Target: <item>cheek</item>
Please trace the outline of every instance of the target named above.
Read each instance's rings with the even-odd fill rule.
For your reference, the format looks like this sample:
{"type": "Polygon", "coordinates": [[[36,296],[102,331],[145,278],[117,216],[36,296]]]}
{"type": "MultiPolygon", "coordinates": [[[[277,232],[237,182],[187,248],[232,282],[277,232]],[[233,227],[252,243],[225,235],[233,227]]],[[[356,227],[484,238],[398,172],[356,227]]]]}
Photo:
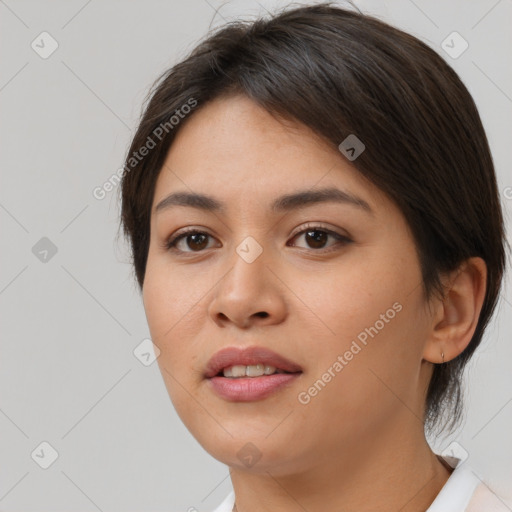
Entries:
{"type": "Polygon", "coordinates": [[[297,291],[297,296],[315,313],[322,330],[318,332],[328,341],[327,346],[332,343],[335,349],[349,348],[350,341],[361,334],[360,339],[364,341],[364,333],[376,323],[379,332],[386,330],[388,326],[398,315],[396,309],[400,309],[399,304],[393,308],[394,303],[400,302],[403,296],[405,276],[390,268],[359,262],[359,264],[346,265],[341,269],[336,269],[320,278],[311,274],[297,291]],[[384,314],[384,321],[380,318],[384,314]]]}
{"type": "Polygon", "coordinates": [[[192,320],[200,307],[199,303],[208,287],[201,285],[201,280],[195,280],[191,284],[189,280],[178,274],[178,270],[169,268],[169,264],[163,263],[149,257],[146,272],[143,289],[143,299],[146,316],[152,340],[160,350],[159,362],[165,363],[166,367],[173,371],[186,359],[190,361],[191,353],[194,349],[193,342],[196,325],[192,320]]]}
{"type": "Polygon", "coordinates": [[[182,420],[186,425],[188,417],[198,413],[193,406],[194,402],[190,400],[190,392],[195,384],[195,377],[190,370],[200,353],[200,348],[194,343],[198,337],[196,331],[198,323],[194,321],[194,315],[198,314],[199,307],[198,303],[204,295],[206,290],[200,289],[201,280],[197,279],[195,283],[191,284],[182,275],[178,275],[178,269],[169,269],[169,263],[149,256],[146,271],[143,289],[143,300],[148,325],[153,343],[159,348],[160,352],[157,362],[170,398],[182,420]]]}
{"type": "Polygon", "coordinates": [[[304,332],[312,333],[316,330],[317,334],[308,336],[310,342],[304,345],[304,359],[310,363],[311,372],[303,386],[305,390],[317,380],[330,381],[324,388],[320,385],[324,399],[335,404],[349,405],[353,412],[365,404],[377,402],[387,396],[393,398],[387,386],[399,393],[408,391],[419,369],[424,338],[423,303],[421,292],[421,276],[413,260],[397,260],[391,266],[384,253],[379,259],[350,265],[350,271],[344,272],[338,270],[330,276],[323,276],[320,287],[317,280],[310,280],[309,289],[306,282],[299,292],[319,319],[318,325],[305,327],[304,332]],[[330,378],[329,372],[334,373],[337,378],[330,378]],[[327,387],[330,391],[325,393],[327,387]]]}
{"type": "Polygon", "coordinates": [[[198,277],[191,274],[190,278],[178,267],[174,267],[163,257],[153,257],[149,254],[143,290],[144,307],[150,328],[153,334],[159,338],[166,337],[172,337],[172,333],[181,327],[180,323],[188,315],[193,314],[193,309],[198,303],[208,288],[198,277]]]}

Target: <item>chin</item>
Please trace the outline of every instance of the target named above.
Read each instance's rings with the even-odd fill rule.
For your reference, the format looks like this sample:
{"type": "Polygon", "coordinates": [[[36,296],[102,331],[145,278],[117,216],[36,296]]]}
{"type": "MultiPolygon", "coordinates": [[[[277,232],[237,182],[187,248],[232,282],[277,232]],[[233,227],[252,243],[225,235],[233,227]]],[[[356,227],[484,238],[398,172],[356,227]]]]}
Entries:
{"type": "Polygon", "coordinates": [[[239,437],[234,431],[232,437],[224,431],[221,437],[196,438],[201,445],[213,458],[230,467],[239,470],[259,474],[266,474],[271,473],[272,475],[289,474],[297,465],[291,461],[297,456],[289,451],[289,445],[273,439],[264,435],[252,437],[246,430],[241,429],[239,437]]]}

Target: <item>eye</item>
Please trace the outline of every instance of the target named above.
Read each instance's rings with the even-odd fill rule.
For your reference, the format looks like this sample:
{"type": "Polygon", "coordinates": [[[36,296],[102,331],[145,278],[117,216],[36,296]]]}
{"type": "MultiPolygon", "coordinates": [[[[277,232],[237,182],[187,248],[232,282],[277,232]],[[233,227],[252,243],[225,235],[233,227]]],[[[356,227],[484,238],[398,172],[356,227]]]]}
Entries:
{"type": "Polygon", "coordinates": [[[164,246],[167,250],[171,251],[184,252],[199,252],[207,246],[207,240],[210,235],[202,231],[195,229],[191,229],[186,231],[185,231],[178,235],[173,237],[166,241],[164,246]],[[189,248],[193,248],[191,251],[183,250],[177,246],[183,240],[191,242],[186,244],[189,248]]]}
{"type": "MultiPolygon", "coordinates": [[[[204,249],[208,248],[208,238],[212,236],[203,231],[196,229],[190,229],[174,236],[165,241],[163,247],[169,251],[187,253],[200,252],[204,249]],[[178,247],[182,241],[186,242],[184,247],[178,247]]],[[[324,250],[324,246],[330,237],[339,243],[334,245],[345,245],[352,242],[350,238],[333,231],[317,225],[311,225],[296,234],[291,239],[296,239],[300,235],[304,235],[307,242],[315,252],[329,252],[335,249],[330,249],[324,250]]]]}
{"type": "Polygon", "coordinates": [[[330,237],[338,241],[338,244],[332,244],[335,245],[345,245],[352,242],[350,238],[333,231],[317,225],[309,225],[306,229],[299,232],[292,238],[296,239],[299,235],[305,237],[304,239],[312,249],[320,249],[314,252],[329,252],[336,249],[336,248],[324,250],[324,246],[329,238],[330,237]]]}

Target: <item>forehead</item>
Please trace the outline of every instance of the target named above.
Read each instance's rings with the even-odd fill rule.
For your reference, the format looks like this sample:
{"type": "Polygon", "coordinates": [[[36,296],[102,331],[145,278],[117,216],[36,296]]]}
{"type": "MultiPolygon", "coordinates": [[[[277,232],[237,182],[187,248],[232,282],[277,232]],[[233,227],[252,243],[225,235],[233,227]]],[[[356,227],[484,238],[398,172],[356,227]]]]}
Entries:
{"type": "Polygon", "coordinates": [[[308,126],[288,120],[278,120],[261,107],[246,97],[237,96],[214,100],[196,111],[179,130],[171,146],[157,180],[154,197],[153,209],[172,191],[221,197],[225,203],[244,201],[275,206],[275,198],[299,191],[336,188],[368,205],[386,201],[383,193],[361,175],[342,154],[319,137],[308,126]]]}

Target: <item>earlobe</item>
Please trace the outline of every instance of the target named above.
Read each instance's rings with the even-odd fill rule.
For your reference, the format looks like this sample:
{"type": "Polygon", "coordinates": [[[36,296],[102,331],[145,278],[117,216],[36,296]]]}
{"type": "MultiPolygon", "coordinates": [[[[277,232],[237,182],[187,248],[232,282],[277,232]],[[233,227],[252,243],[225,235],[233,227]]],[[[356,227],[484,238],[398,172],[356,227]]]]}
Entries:
{"type": "Polygon", "coordinates": [[[462,353],[470,342],[476,329],[486,293],[487,267],[484,260],[479,257],[472,257],[464,262],[460,267],[451,274],[445,289],[444,299],[438,299],[435,303],[435,312],[432,316],[431,330],[426,341],[423,357],[427,361],[438,364],[450,361],[462,353]]]}

